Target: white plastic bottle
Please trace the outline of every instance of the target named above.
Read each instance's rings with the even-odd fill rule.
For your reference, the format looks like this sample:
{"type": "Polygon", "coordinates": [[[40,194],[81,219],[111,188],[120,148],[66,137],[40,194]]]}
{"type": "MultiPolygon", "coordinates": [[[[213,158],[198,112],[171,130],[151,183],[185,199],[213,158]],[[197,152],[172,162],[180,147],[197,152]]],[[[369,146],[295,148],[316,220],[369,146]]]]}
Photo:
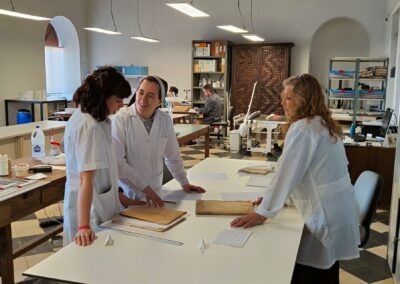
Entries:
{"type": "Polygon", "coordinates": [[[32,133],[31,137],[32,149],[32,158],[37,159],[43,159],[45,156],[45,136],[42,130],[38,124],[35,129],[32,133]]]}

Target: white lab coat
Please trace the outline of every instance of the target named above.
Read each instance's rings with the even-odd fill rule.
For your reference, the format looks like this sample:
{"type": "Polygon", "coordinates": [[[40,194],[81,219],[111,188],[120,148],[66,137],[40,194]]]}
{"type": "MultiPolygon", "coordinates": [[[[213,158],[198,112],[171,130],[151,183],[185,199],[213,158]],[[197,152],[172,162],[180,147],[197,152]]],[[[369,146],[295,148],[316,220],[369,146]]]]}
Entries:
{"type": "Polygon", "coordinates": [[[64,245],[72,242],[78,228],[78,193],[80,184],[79,173],[85,171],[90,171],[94,170],[93,183],[93,193],[91,210],[90,215],[91,219],[90,224],[93,230],[98,230],[98,225],[105,221],[110,219],[119,212],[121,206],[119,201],[118,192],[117,166],[112,145],[111,130],[111,122],[108,120],[101,122],[96,121],[90,114],[81,112],[80,107],[70,118],[65,129],[64,140],[66,159],[66,181],[64,203],[64,245]]]}
{"type": "Polygon", "coordinates": [[[161,189],[163,174],[163,156],[166,165],[174,177],[182,186],[189,183],[184,169],[179,147],[171,118],[168,114],[157,109],[154,115],[154,121],[149,135],[134,105],[122,109],[112,118],[112,134],[117,160],[120,185],[129,197],[137,199],[141,199],[144,195],[142,191],[148,186],[157,192],[161,189]]]}
{"type": "Polygon", "coordinates": [[[351,183],[347,167],[347,159],[341,139],[334,143],[326,128],[321,125],[321,118],[318,116],[309,120],[303,119],[293,123],[290,127],[285,140],[284,149],[276,172],[269,185],[269,189],[256,212],[268,218],[273,218],[282,207],[289,196],[304,218],[305,225],[297,258],[297,263],[323,269],[329,268],[338,260],[351,259],[359,256],[358,245],[360,241],[358,221],[358,209],[354,194],[354,189],[351,183]]]}

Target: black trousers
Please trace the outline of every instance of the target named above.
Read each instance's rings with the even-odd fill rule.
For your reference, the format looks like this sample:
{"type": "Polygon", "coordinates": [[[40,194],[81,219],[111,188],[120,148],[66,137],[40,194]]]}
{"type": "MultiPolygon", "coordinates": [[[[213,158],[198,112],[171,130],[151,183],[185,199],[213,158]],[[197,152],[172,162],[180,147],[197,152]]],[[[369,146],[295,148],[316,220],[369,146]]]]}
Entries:
{"type": "Polygon", "coordinates": [[[339,284],[339,261],[337,261],[328,269],[320,269],[309,266],[303,265],[296,263],[292,277],[291,284],[321,284],[319,283],[328,284],[339,284]]]}

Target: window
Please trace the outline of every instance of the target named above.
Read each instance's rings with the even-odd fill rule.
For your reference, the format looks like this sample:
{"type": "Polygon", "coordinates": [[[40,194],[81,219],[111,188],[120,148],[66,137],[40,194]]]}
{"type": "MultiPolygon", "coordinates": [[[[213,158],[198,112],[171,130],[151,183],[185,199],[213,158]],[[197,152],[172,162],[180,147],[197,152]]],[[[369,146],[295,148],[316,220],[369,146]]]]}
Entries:
{"type": "Polygon", "coordinates": [[[53,98],[60,97],[64,97],[64,52],[63,48],[57,47],[45,46],[45,53],[46,75],[46,82],[47,96],[53,98]]]}

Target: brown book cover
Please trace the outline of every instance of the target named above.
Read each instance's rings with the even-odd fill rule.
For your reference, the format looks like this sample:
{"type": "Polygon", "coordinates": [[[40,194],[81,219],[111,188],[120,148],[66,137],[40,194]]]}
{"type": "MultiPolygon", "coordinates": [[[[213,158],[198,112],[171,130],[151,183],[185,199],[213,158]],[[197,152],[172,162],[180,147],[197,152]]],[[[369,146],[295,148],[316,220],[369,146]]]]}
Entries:
{"type": "Polygon", "coordinates": [[[181,211],[164,208],[149,207],[141,206],[135,207],[129,208],[121,212],[120,211],[120,215],[141,220],[158,224],[166,225],[169,224],[182,216],[186,214],[186,211],[181,211]]]}
{"type": "Polygon", "coordinates": [[[250,201],[232,201],[210,200],[196,200],[196,214],[201,215],[243,215],[248,214],[254,212],[252,202],[250,201]]]}

